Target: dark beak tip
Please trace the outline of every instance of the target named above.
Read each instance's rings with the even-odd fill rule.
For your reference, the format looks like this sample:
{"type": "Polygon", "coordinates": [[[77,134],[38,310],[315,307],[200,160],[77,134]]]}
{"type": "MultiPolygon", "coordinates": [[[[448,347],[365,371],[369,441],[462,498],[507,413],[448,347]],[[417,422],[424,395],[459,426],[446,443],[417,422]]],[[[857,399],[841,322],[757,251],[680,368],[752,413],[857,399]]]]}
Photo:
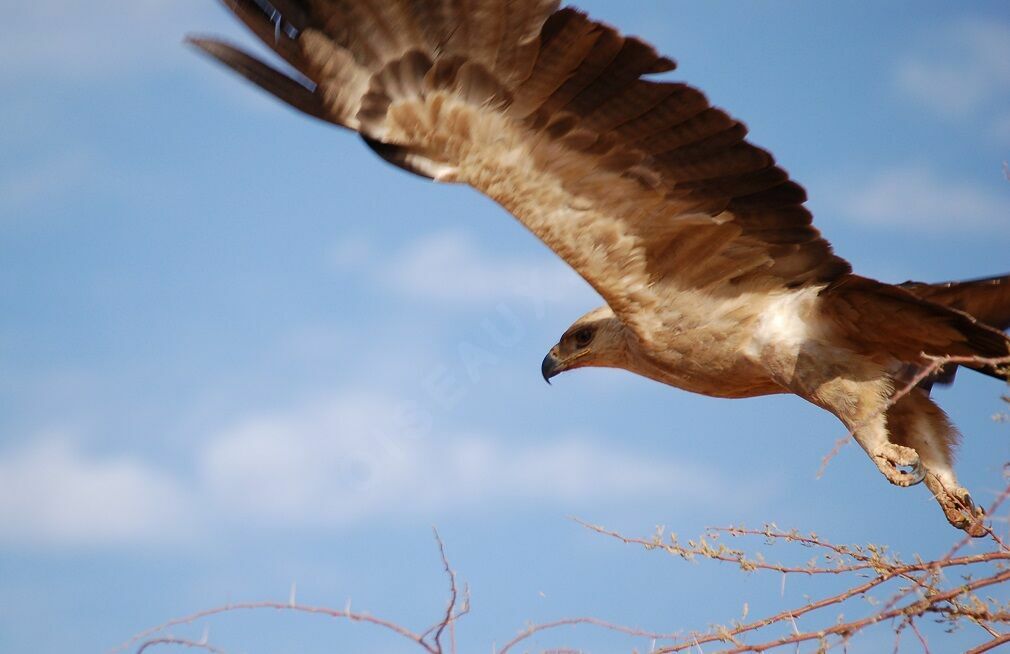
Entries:
{"type": "Polygon", "coordinates": [[[545,381],[548,385],[552,385],[551,379],[560,373],[558,361],[549,353],[543,360],[541,368],[542,375],[545,381]]]}

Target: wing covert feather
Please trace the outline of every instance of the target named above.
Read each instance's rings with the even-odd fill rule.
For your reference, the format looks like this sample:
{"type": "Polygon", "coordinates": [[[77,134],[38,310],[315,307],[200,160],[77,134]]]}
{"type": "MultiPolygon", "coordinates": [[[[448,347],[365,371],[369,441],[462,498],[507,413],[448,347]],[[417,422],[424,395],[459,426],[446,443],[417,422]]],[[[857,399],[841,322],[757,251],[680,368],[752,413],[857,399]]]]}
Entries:
{"type": "MultiPolygon", "coordinates": [[[[626,324],[647,340],[663,325],[663,315],[682,291],[738,292],[740,288],[772,290],[832,283],[851,271],[812,225],[802,188],[790,180],[769,153],[746,142],[746,127],[710,105],[702,92],[684,84],[646,79],[676,66],[643,41],[625,36],[571,8],[559,9],[557,0],[334,0],[223,0],[247,25],[311,83],[288,89],[272,80],[270,91],[305,110],[323,108],[329,121],[357,130],[382,157],[411,171],[445,181],[468,183],[500,203],[594,286],[626,324]],[[305,88],[319,100],[307,103],[305,88]],[[277,20],[284,28],[270,32],[277,20]]],[[[204,49],[233,67],[239,67],[212,46],[204,49]]]]}

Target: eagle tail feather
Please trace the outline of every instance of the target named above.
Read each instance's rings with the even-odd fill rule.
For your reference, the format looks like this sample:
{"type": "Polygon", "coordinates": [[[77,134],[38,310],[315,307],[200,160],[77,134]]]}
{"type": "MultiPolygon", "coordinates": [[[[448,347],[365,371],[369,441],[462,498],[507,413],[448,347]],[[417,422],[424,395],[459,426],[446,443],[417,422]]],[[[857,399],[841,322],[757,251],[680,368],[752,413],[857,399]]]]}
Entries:
{"type": "MultiPolygon", "coordinates": [[[[899,285],[918,297],[968,314],[985,324],[1004,331],[1010,328],[1010,274],[963,281],[936,283],[928,283],[909,281],[899,285]]],[[[927,388],[936,384],[949,385],[953,383],[959,366],[951,364],[925,382],[927,388]]],[[[967,365],[973,370],[1002,381],[1010,381],[1010,367],[997,368],[967,365]]]]}
{"type": "MultiPolygon", "coordinates": [[[[991,359],[1004,359],[1010,356],[1010,338],[1001,331],[960,310],[920,297],[908,289],[850,275],[823,290],[822,295],[831,297],[832,301],[824,304],[831,318],[845,332],[856,347],[865,346],[871,351],[886,351],[900,360],[912,363],[920,362],[922,356],[991,359]]],[[[1007,373],[1002,365],[963,364],[1000,379],[1006,379],[1007,373]]]]}
{"type": "Polygon", "coordinates": [[[965,281],[930,284],[910,281],[900,285],[918,297],[962,311],[984,323],[1001,330],[1010,329],[1010,274],[965,281]]]}

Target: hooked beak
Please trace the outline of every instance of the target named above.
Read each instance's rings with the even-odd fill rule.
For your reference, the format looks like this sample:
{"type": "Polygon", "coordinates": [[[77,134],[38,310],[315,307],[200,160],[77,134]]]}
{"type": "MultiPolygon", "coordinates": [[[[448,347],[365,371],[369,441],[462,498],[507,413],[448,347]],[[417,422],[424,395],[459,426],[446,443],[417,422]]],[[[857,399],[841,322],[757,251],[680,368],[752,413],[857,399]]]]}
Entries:
{"type": "Polygon", "coordinates": [[[559,347],[555,346],[546,356],[542,363],[541,369],[544,380],[550,385],[552,378],[564,371],[562,364],[557,357],[559,347]]]}

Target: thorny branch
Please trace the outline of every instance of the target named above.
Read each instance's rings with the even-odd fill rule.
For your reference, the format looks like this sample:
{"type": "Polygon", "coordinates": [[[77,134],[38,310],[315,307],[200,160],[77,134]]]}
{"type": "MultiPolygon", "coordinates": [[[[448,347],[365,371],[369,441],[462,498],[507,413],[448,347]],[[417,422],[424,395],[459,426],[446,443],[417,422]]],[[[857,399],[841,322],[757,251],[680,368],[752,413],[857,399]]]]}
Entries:
{"type": "Polygon", "coordinates": [[[419,645],[431,654],[443,654],[427,643],[423,637],[394,622],[362,613],[325,607],[276,602],[250,602],[229,604],[174,619],[140,633],[121,645],[111,650],[109,654],[115,654],[141,643],[135,654],[140,654],[155,644],[166,644],[166,638],[157,636],[177,627],[194,624],[219,615],[250,611],[269,611],[301,613],[318,615],[373,625],[397,634],[419,645]]]}
{"type": "MultiPolygon", "coordinates": [[[[997,645],[1005,641],[994,625],[1010,623],[1010,607],[982,599],[974,592],[1010,580],[1010,551],[995,533],[990,533],[990,541],[995,547],[992,551],[968,556],[956,556],[968,540],[963,540],[944,557],[935,561],[906,562],[875,545],[860,547],[835,545],[814,534],[807,535],[779,530],[772,525],[760,531],[739,528],[713,529],[703,538],[682,545],[674,535],[666,539],[659,533],[651,539],[629,538],[603,528],[585,525],[594,531],[651,550],[658,550],[686,560],[705,559],[735,564],[745,571],[770,571],[788,575],[852,575],[872,571],[875,576],[843,591],[750,623],[715,627],[707,632],[690,634],[669,645],[653,650],[654,654],[685,651],[710,643],[729,643],[733,647],[727,652],[760,652],[810,641],[822,643],[824,649],[846,642],[857,633],[880,622],[901,619],[900,630],[909,625],[917,633],[915,620],[928,615],[937,616],[952,625],[962,619],[982,626],[997,645]],[[843,607],[851,599],[862,596],[896,578],[911,582],[877,612],[858,620],[840,622],[830,627],[801,632],[796,626],[797,618],[833,607],[843,607]],[[737,538],[760,537],[771,543],[780,542],[821,550],[821,554],[805,566],[790,566],[768,563],[759,555],[750,556],[719,542],[722,536],[737,538]],[[755,644],[742,644],[740,636],[764,634],[768,627],[788,622],[794,633],[755,644]],[[969,569],[963,576],[969,580],[960,585],[944,587],[944,574],[960,568],[969,569]],[[969,574],[981,570],[987,574],[972,580],[969,574]],[[906,600],[914,592],[915,599],[906,600]]],[[[1010,496],[1010,484],[989,509],[989,515],[995,514],[1010,496]]]]}
{"type": "Polygon", "coordinates": [[[223,650],[221,650],[205,642],[194,641],[185,639],[170,637],[162,637],[149,640],[138,649],[137,654],[142,654],[146,651],[159,646],[172,646],[192,649],[203,650],[212,654],[224,654],[223,650]]]}
{"type": "Polygon", "coordinates": [[[463,602],[458,612],[459,596],[456,580],[456,574],[449,563],[446,553],[444,544],[436,528],[433,532],[437,543],[444,571],[449,581],[449,588],[450,594],[445,614],[441,621],[427,630],[421,639],[425,639],[429,634],[434,633],[432,644],[436,651],[442,652],[441,637],[447,627],[450,631],[451,642],[450,652],[455,653],[456,649],[455,640],[455,623],[468,612],[470,607],[469,590],[465,588],[463,602]]]}
{"type": "Polygon", "coordinates": [[[434,534],[444,571],[449,582],[449,598],[444,615],[438,623],[419,634],[390,620],[351,610],[349,603],[344,610],[298,604],[293,595],[287,603],[265,602],[234,603],[196,613],[169,621],[140,633],[108,653],[116,654],[138,644],[137,654],[141,654],[157,646],[170,645],[207,651],[213,654],[225,654],[222,650],[208,644],[205,639],[197,641],[175,637],[167,634],[171,629],[200,622],[219,615],[249,611],[273,611],[312,614],[372,625],[396,634],[413,642],[430,654],[446,654],[440,639],[448,628],[450,635],[449,654],[456,654],[454,630],[455,623],[470,611],[469,589],[464,589],[461,602],[454,569],[449,564],[443,541],[435,529],[434,534]]]}
{"type": "MultiPolygon", "coordinates": [[[[651,551],[662,552],[688,561],[707,560],[734,565],[746,573],[764,572],[804,576],[831,575],[859,581],[844,590],[755,621],[713,627],[704,632],[662,633],[629,627],[586,616],[528,626],[497,651],[506,654],[535,636],[563,628],[590,626],[650,641],[649,654],[664,654],[701,649],[704,645],[721,644],[728,653],[762,652],[814,642],[822,652],[846,644],[856,634],[881,623],[892,623],[897,640],[907,628],[915,635],[923,652],[930,652],[929,646],[916,621],[930,617],[952,627],[962,623],[979,625],[989,639],[970,651],[986,653],[1010,642],[1010,605],[981,597],[978,592],[1010,581],[1010,551],[994,532],[990,535],[990,551],[959,556],[968,539],[961,540],[942,558],[933,561],[905,560],[878,545],[837,545],[816,534],[780,530],[772,525],[759,530],[736,527],[712,529],[701,538],[681,543],[675,535],[666,536],[660,531],[650,539],[628,537],[601,527],[580,523],[594,532],[651,551]],[[827,627],[803,630],[798,626],[801,619],[824,624],[824,611],[848,607],[852,601],[897,580],[907,583],[877,611],[854,620],[841,619],[827,627]],[[728,546],[724,539],[743,540],[761,539],[769,546],[792,546],[815,551],[817,555],[804,566],[768,562],[764,556],[728,546]],[[776,625],[786,629],[786,633],[773,634],[776,625]],[[947,581],[948,574],[960,581],[947,581]]],[[[167,632],[174,627],[195,623],[220,614],[248,610],[275,610],[311,613],[375,625],[408,639],[430,654],[445,654],[440,635],[453,630],[456,622],[469,611],[469,599],[464,592],[461,604],[455,574],[446,557],[443,543],[436,535],[443,564],[450,586],[450,598],[442,620],[420,635],[388,620],[362,613],[287,603],[261,603],[233,604],[173,620],[134,637],[115,652],[140,643],[139,654],[161,644],[195,648],[219,654],[223,651],[205,643],[171,637],[167,632]]],[[[996,515],[1010,497],[1010,482],[989,509],[989,515],[996,515]]],[[[447,652],[456,652],[454,637],[447,652]]]]}
{"type": "MultiPolygon", "coordinates": [[[[972,538],[964,537],[943,557],[933,561],[906,561],[879,545],[856,546],[835,544],[817,535],[781,530],[773,525],[757,530],[738,527],[711,529],[702,538],[681,543],[674,534],[666,538],[661,530],[651,538],[634,538],[579,521],[583,526],[599,534],[652,551],[659,551],[689,561],[705,559],[737,566],[745,573],[772,572],[783,575],[783,583],[789,575],[831,575],[854,580],[845,590],[749,623],[734,622],[731,626],[715,626],[704,632],[662,633],[624,626],[592,617],[571,618],[527,626],[497,652],[505,654],[537,635],[567,627],[589,626],[650,641],[649,654],[668,654],[690,650],[704,651],[701,646],[716,643],[729,647],[723,653],[762,652],[814,642],[821,653],[846,644],[857,634],[881,623],[892,623],[896,639],[895,652],[906,628],[914,634],[923,652],[930,654],[929,644],[915,622],[929,616],[953,628],[963,623],[977,625],[989,638],[967,654],[983,654],[1010,643],[1010,604],[979,596],[977,591],[1010,582],[1010,547],[992,528],[987,531],[991,551],[958,556],[972,538]],[[824,624],[823,611],[844,608],[857,598],[872,599],[869,594],[899,580],[905,584],[875,612],[854,620],[839,619],[829,626],[804,631],[799,628],[800,618],[824,624]],[[770,564],[762,554],[748,554],[745,550],[730,548],[722,540],[762,538],[769,545],[797,546],[819,552],[805,565],[770,564]],[[788,628],[786,635],[772,635],[772,630],[779,625],[788,628]],[[956,573],[961,583],[950,583],[946,573],[956,573]],[[756,640],[752,643],[742,642],[745,637],[756,640]]],[[[264,602],[230,604],[178,618],[138,634],[109,654],[115,654],[139,644],[136,654],[164,645],[224,653],[206,642],[174,637],[168,631],[224,614],[245,611],[273,611],[306,613],[375,626],[403,637],[430,654],[446,654],[441,637],[448,631],[450,637],[449,654],[456,654],[455,624],[470,611],[469,590],[464,586],[461,599],[456,574],[448,560],[442,539],[434,532],[443,568],[449,583],[449,599],[440,621],[420,634],[393,621],[359,612],[296,604],[293,596],[288,603],[264,602]]],[[[984,359],[965,357],[929,357],[930,364],[894,393],[885,411],[947,364],[1010,366],[1010,358],[984,359]]],[[[986,513],[995,521],[1010,521],[1010,516],[996,516],[1010,497],[1010,463],[1004,468],[1008,484],[986,513]]],[[[840,448],[837,444],[834,452],[824,459],[821,471],[840,448]]],[[[556,649],[543,652],[574,653],[578,650],[556,649]]]]}

